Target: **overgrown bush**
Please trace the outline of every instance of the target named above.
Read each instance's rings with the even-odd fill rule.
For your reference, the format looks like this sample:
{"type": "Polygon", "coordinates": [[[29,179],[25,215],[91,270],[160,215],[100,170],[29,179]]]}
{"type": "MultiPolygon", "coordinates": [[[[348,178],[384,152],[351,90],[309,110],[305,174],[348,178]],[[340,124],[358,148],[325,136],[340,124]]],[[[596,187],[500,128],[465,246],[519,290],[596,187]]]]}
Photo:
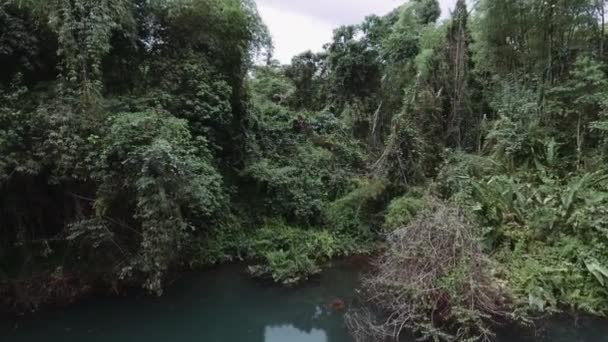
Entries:
{"type": "Polygon", "coordinates": [[[219,226],[211,230],[192,245],[190,266],[197,267],[213,264],[235,261],[244,261],[251,264],[248,269],[252,275],[262,278],[270,278],[275,282],[287,285],[292,285],[303,281],[320,272],[326,262],[333,258],[368,252],[368,248],[348,232],[338,232],[334,230],[318,227],[292,226],[280,220],[269,220],[260,226],[253,229],[246,228],[249,223],[243,222],[239,217],[233,216],[219,226]]]}
{"type": "Polygon", "coordinates": [[[485,157],[459,152],[450,152],[441,166],[437,175],[434,180],[433,188],[442,198],[463,197],[469,197],[472,190],[472,184],[475,179],[494,173],[496,169],[500,169],[500,165],[491,159],[485,157]]]}
{"type": "Polygon", "coordinates": [[[366,307],[348,314],[347,323],[357,341],[376,341],[388,338],[397,339],[409,328],[421,338],[441,341],[484,340],[493,336],[492,325],[495,319],[507,317],[508,295],[493,274],[491,262],[482,249],[479,229],[463,215],[462,210],[433,198],[428,198],[427,207],[408,225],[389,234],[387,250],[376,262],[376,271],[364,281],[366,307]]]}
{"type": "Polygon", "coordinates": [[[384,229],[389,232],[406,226],[416,217],[418,213],[424,209],[425,203],[424,193],[419,189],[411,189],[404,195],[392,200],[388,206],[384,220],[384,229]]]}
{"type": "Polygon", "coordinates": [[[328,112],[295,112],[274,102],[265,93],[275,88],[270,86],[279,82],[277,93],[282,89],[284,80],[272,80],[277,71],[260,69],[256,72],[263,78],[255,81],[262,84],[256,95],[259,103],[252,121],[252,133],[249,141],[251,152],[246,167],[241,173],[249,184],[255,188],[254,192],[263,200],[264,206],[260,206],[261,216],[277,216],[297,224],[321,224],[325,206],[346,190],[350,180],[363,165],[360,147],[351,137],[343,122],[328,112]]]}
{"type": "Polygon", "coordinates": [[[541,172],[521,171],[513,176],[499,175],[474,181],[473,190],[469,198],[471,207],[478,221],[484,228],[484,238],[487,246],[500,251],[496,256],[498,260],[507,265],[510,273],[507,277],[514,292],[520,300],[537,310],[558,310],[565,308],[600,313],[606,311],[605,301],[608,293],[604,286],[606,275],[605,268],[608,263],[608,258],[604,250],[608,225],[606,218],[608,205],[607,178],[603,171],[572,176],[566,180],[545,171],[541,172]]]}
{"type": "Polygon", "coordinates": [[[327,223],[331,229],[347,234],[364,238],[369,238],[374,231],[381,225],[381,218],[382,212],[387,201],[387,186],[385,182],[374,180],[360,180],[356,185],[355,189],[328,205],[325,211],[325,215],[327,218],[327,223]]]}
{"type": "Polygon", "coordinates": [[[329,151],[308,145],[298,146],[292,158],[282,158],[278,160],[263,159],[254,163],[246,169],[245,174],[255,180],[258,185],[260,191],[263,195],[267,210],[267,214],[280,216],[306,224],[311,223],[318,223],[325,204],[329,201],[330,193],[329,183],[333,177],[326,165],[332,164],[332,156],[329,151]]]}
{"type": "Polygon", "coordinates": [[[262,227],[251,237],[248,248],[250,257],[262,263],[249,267],[250,272],[257,276],[270,276],[274,281],[285,284],[293,284],[305,279],[321,271],[323,263],[333,257],[348,255],[356,248],[349,239],[329,230],[309,229],[292,227],[280,222],[270,222],[262,227]]]}
{"type": "Polygon", "coordinates": [[[429,155],[425,149],[430,146],[425,144],[424,140],[420,133],[413,128],[412,120],[407,119],[409,112],[404,112],[393,119],[391,127],[391,132],[385,145],[384,150],[378,159],[372,166],[374,173],[377,178],[385,178],[394,183],[403,186],[413,185],[421,181],[424,177],[425,168],[430,164],[426,159],[429,155]]]}
{"type": "Polygon", "coordinates": [[[484,247],[489,250],[498,252],[494,254],[496,260],[505,266],[504,276],[519,303],[534,310],[553,311],[564,309],[601,313],[606,311],[605,271],[608,263],[605,252],[607,222],[605,218],[608,205],[608,182],[604,171],[590,172],[570,172],[563,175],[563,166],[554,161],[559,157],[555,146],[551,144],[537,149],[533,168],[520,159],[520,164],[514,171],[512,160],[493,161],[493,159],[465,156],[445,165],[436,184],[443,194],[457,201],[471,211],[473,219],[482,227],[484,247]]]}
{"type": "MultiPolygon", "coordinates": [[[[68,240],[83,241],[92,234],[123,255],[117,260],[121,277],[130,277],[142,273],[146,280],[145,287],[156,292],[162,292],[161,281],[164,273],[172,263],[177,261],[192,232],[210,225],[211,220],[226,203],[221,177],[214,167],[204,138],[194,139],[189,132],[187,122],[165,114],[150,111],[137,113],[123,113],[113,116],[110,120],[108,135],[99,141],[101,153],[98,157],[94,179],[99,184],[95,204],[96,213],[93,219],[86,218],[72,225],[68,240]],[[132,211],[133,215],[123,222],[118,219],[126,211],[132,211]],[[121,233],[119,238],[114,237],[117,231],[121,233]]],[[[93,240],[92,247],[99,247],[102,242],[93,240]]]]}
{"type": "Polygon", "coordinates": [[[270,45],[268,33],[258,14],[254,2],[246,0],[203,0],[134,2],[123,0],[76,0],[72,1],[3,1],[0,6],[0,65],[0,189],[0,248],[3,259],[2,276],[8,278],[7,286],[35,281],[37,273],[48,274],[59,267],[79,281],[99,277],[117,286],[128,282],[159,293],[162,281],[170,268],[186,260],[185,250],[193,238],[213,225],[227,205],[229,188],[223,177],[243,164],[239,154],[249,99],[245,92],[247,71],[252,64],[254,55],[270,45]],[[12,267],[5,272],[4,260],[12,267]]]}
{"type": "Polygon", "coordinates": [[[223,216],[219,222],[199,236],[192,244],[188,253],[190,267],[197,268],[224,263],[242,261],[249,258],[249,244],[252,232],[248,227],[248,223],[245,219],[245,215],[240,213],[236,214],[232,213],[223,216]]]}
{"type": "Polygon", "coordinates": [[[590,237],[588,241],[565,235],[558,240],[550,243],[543,242],[523,243],[518,244],[514,250],[504,250],[498,253],[497,259],[505,265],[509,284],[520,304],[536,312],[547,312],[552,313],[564,310],[571,312],[581,311],[604,316],[608,311],[605,304],[608,297],[608,291],[606,287],[608,276],[608,255],[605,251],[605,243],[603,237],[598,236],[590,237]]]}

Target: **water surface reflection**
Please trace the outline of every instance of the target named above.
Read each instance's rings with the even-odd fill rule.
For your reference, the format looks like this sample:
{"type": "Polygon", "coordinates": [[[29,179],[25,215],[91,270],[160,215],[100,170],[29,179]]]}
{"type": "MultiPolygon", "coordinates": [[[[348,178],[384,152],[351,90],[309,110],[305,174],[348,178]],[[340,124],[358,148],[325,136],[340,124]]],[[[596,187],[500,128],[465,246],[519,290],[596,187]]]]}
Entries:
{"type": "Polygon", "coordinates": [[[66,341],[125,342],[149,341],[202,342],[352,342],[344,326],[342,314],[328,307],[331,302],[338,299],[348,302],[354,292],[358,276],[355,266],[345,264],[336,267],[306,285],[295,288],[284,288],[261,283],[251,279],[237,266],[222,267],[216,270],[187,276],[169,288],[164,296],[159,298],[142,297],[110,298],[99,298],[89,299],[68,308],[42,312],[9,325],[0,323],[0,341],[31,342],[47,341],[52,342],[66,341]]]}
{"type": "Polygon", "coordinates": [[[284,325],[280,326],[268,326],[265,328],[264,339],[265,342],[283,342],[287,341],[294,342],[328,342],[328,337],[324,330],[314,329],[314,328],[308,332],[300,330],[292,325],[284,325]]]}
{"type": "MultiPolygon", "coordinates": [[[[251,279],[237,266],[227,266],[211,271],[186,276],[168,289],[164,297],[91,298],[68,308],[52,310],[35,314],[15,322],[0,322],[0,341],[15,342],[156,342],[353,342],[344,327],[342,313],[329,308],[329,304],[339,298],[348,304],[353,296],[358,280],[357,265],[340,264],[326,272],[317,279],[297,288],[284,288],[261,283],[251,279]]],[[[608,325],[605,319],[582,319],[576,325],[571,317],[557,317],[538,324],[538,331],[534,333],[503,327],[499,333],[499,342],[608,342],[608,325]]]]}

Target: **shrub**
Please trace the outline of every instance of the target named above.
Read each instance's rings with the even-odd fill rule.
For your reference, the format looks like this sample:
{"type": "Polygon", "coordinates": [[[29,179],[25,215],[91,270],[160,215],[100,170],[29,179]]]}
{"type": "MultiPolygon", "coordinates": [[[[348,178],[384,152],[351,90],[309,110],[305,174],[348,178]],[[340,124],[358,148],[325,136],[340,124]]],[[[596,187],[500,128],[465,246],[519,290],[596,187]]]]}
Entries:
{"type": "MultiPolygon", "coordinates": [[[[91,233],[104,240],[103,246],[113,246],[122,257],[115,261],[121,278],[144,276],[146,289],[160,293],[162,291],[161,280],[168,267],[179,259],[180,253],[188,243],[190,234],[197,229],[210,225],[212,220],[225,203],[222,180],[212,163],[205,140],[192,138],[185,121],[165,114],[150,111],[137,113],[123,113],[111,117],[109,132],[100,142],[100,155],[90,160],[97,160],[93,177],[99,185],[95,205],[95,218],[85,219],[72,225],[68,239],[90,244],[91,233]],[[122,221],[114,218],[124,216],[125,212],[134,214],[122,221]],[[111,233],[99,235],[99,230],[111,233]]],[[[101,246],[103,242],[97,241],[92,244],[93,248],[101,246]]]]}
{"type": "Polygon", "coordinates": [[[319,222],[323,208],[329,197],[329,181],[331,177],[329,170],[326,166],[332,163],[332,156],[328,151],[306,145],[298,148],[293,158],[279,160],[267,158],[254,163],[245,170],[245,174],[254,179],[263,196],[269,215],[279,216],[306,224],[319,222]]]}
{"type": "Polygon", "coordinates": [[[403,196],[395,199],[389,204],[385,218],[384,227],[386,231],[392,231],[407,226],[424,207],[425,203],[422,192],[417,189],[413,189],[403,196]]]}
{"type": "Polygon", "coordinates": [[[367,309],[355,310],[348,315],[347,322],[357,341],[375,341],[390,338],[398,339],[405,329],[410,329],[425,339],[448,341],[486,338],[493,335],[490,328],[494,318],[506,316],[505,306],[506,300],[505,293],[492,274],[492,268],[489,258],[483,253],[479,237],[480,231],[466,219],[461,210],[435,199],[429,199],[429,205],[417,218],[406,227],[393,232],[389,237],[387,251],[378,259],[376,272],[364,281],[366,301],[371,304],[376,315],[367,309]]]}
{"type": "Polygon", "coordinates": [[[211,230],[195,242],[191,249],[192,260],[189,266],[198,267],[237,260],[253,263],[248,269],[252,275],[263,278],[271,278],[274,282],[290,285],[306,280],[311,276],[320,272],[324,263],[332,258],[356,254],[363,254],[368,252],[368,247],[348,234],[344,234],[326,229],[291,226],[280,220],[271,220],[254,230],[247,230],[245,222],[239,216],[229,215],[218,227],[211,230]]]}
{"type": "Polygon", "coordinates": [[[380,215],[386,202],[385,197],[387,190],[387,186],[384,182],[375,180],[360,180],[355,189],[340,198],[329,205],[325,212],[328,223],[332,230],[336,230],[343,233],[366,237],[373,231],[373,228],[379,226],[380,215]]]}
{"type": "Polygon", "coordinates": [[[463,199],[469,196],[472,189],[472,184],[474,180],[489,174],[493,174],[500,166],[491,159],[475,155],[458,152],[453,152],[448,155],[439,170],[438,174],[435,179],[434,190],[443,198],[457,197],[463,199]]]}
{"type": "Polygon", "coordinates": [[[333,257],[347,255],[353,247],[348,244],[348,239],[343,240],[340,235],[326,230],[310,230],[288,226],[281,222],[270,222],[257,231],[249,243],[249,256],[260,263],[249,267],[250,272],[257,276],[270,276],[274,281],[286,284],[293,284],[306,279],[311,275],[320,272],[322,263],[333,257]]]}
{"type": "Polygon", "coordinates": [[[243,217],[235,214],[230,214],[224,216],[220,222],[202,235],[198,237],[191,247],[190,253],[190,268],[203,267],[228,262],[245,260],[248,256],[249,248],[249,242],[251,231],[247,230],[243,217]]]}
{"type": "Polygon", "coordinates": [[[608,205],[608,178],[604,171],[570,173],[562,178],[560,170],[550,167],[549,158],[543,162],[537,160],[534,168],[520,168],[511,172],[478,173],[470,172],[468,164],[456,164],[454,168],[442,171],[442,175],[455,175],[443,179],[454,180],[449,188],[460,189],[451,196],[471,210],[478,224],[482,227],[485,246],[491,250],[500,252],[495,254],[498,261],[506,267],[505,278],[519,302],[534,311],[556,311],[564,308],[602,314],[607,312],[605,303],[608,294],[606,288],[608,257],[605,252],[608,221],[606,217],[608,205]]]}
{"type": "Polygon", "coordinates": [[[512,251],[504,251],[498,255],[499,260],[506,265],[510,287],[523,305],[536,312],[555,312],[564,309],[575,311],[582,311],[594,314],[603,315],[608,312],[605,305],[608,294],[606,287],[608,256],[605,252],[604,243],[593,237],[589,243],[575,237],[564,236],[560,240],[550,244],[537,242],[530,244],[520,244],[512,251]]]}

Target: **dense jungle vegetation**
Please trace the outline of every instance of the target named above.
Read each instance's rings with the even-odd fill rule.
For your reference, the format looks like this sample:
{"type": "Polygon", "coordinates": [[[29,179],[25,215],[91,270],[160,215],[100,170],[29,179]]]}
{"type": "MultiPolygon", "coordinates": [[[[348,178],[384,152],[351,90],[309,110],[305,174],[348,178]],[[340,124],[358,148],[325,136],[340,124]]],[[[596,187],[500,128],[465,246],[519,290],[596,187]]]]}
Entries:
{"type": "Polygon", "coordinates": [[[437,0],[412,0],[384,16],[369,16],[361,24],[337,28],[322,52],[303,52],[285,66],[272,59],[272,40],[252,0],[3,0],[0,9],[0,303],[5,311],[31,310],[47,303],[67,302],[98,288],[119,290],[137,285],[161,295],[164,283],[181,270],[237,260],[248,261],[250,273],[290,285],[317,273],[328,259],[367,252],[379,255],[377,271],[365,281],[366,304],[347,318],[358,340],[398,335],[405,327],[434,340],[491,339],[491,326],[499,320],[520,319],[529,313],[568,310],[608,314],[608,57],[603,0],[480,0],[472,4],[459,0],[449,18],[442,21],[437,0]],[[378,311],[390,317],[376,322],[378,311]]]}

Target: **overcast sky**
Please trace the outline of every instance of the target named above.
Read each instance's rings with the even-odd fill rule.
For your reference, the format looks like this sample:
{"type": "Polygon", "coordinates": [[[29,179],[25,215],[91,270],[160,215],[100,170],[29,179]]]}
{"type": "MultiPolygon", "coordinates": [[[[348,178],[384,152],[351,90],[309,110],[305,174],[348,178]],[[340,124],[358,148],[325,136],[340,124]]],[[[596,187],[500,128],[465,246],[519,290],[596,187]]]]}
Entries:
{"type": "MultiPolygon", "coordinates": [[[[406,1],[403,0],[257,0],[258,8],[263,19],[269,28],[275,44],[275,58],[284,63],[289,63],[292,57],[306,50],[320,51],[323,45],[331,40],[333,29],[341,25],[354,24],[360,23],[367,15],[374,14],[383,15],[406,1]]],[[[444,18],[449,12],[456,0],[440,0],[442,12],[444,18]]]]}

